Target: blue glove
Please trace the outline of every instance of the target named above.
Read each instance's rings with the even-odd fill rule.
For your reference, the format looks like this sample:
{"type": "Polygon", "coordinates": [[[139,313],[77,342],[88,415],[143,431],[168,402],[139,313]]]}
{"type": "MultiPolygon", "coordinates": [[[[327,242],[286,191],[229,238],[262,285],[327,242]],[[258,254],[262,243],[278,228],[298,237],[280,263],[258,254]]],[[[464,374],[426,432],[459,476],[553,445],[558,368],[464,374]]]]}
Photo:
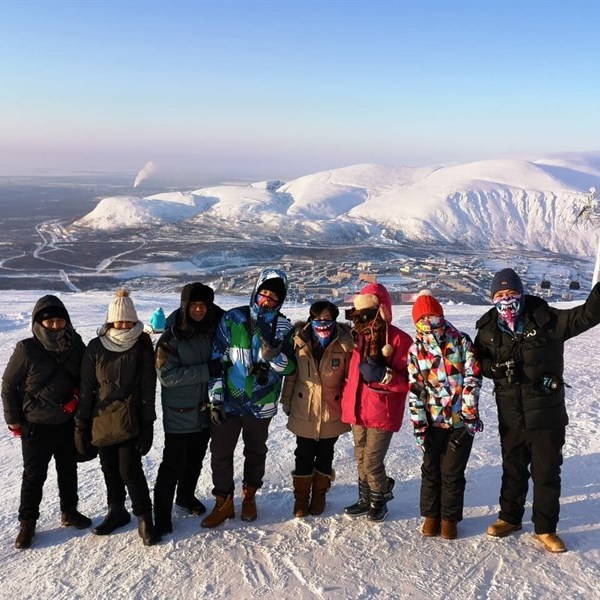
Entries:
{"type": "Polygon", "coordinates": [[[376,362],[373,358],[367,357],[367,361],[359,365],[359,369],[363,380],[367,383],[375,382],[379,383],[386,377],[386,367],[376,362]]]}

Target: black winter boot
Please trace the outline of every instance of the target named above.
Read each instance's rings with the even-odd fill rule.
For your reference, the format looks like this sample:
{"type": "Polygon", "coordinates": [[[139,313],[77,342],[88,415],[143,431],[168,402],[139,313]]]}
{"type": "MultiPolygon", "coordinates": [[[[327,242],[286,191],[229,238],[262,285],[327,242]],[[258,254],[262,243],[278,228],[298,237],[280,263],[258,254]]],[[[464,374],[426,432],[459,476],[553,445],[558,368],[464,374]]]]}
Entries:
{"type": "Polygon", "coordinates": [[[131,519],[129,512],[125,508],[124,503],[114,503],[109,505],[108,512],[102,523],[93,529],[92,532],[97,535],[109,535],[115,530],[129,523],[131,519]]]}
{"type": "Polygon", "coordinates": [[[175,503],[177,507],[192,515],[201,515],[206,513],[206,506],[199,500],[194,496],[189,499],[176,499],[175,503]]]}
{"type": "Polygon", "coordinates": [[[394,498],[392,491],[395,483],[394,479],[388,477],[388,490],[385,492],[371,492],[370,507],[367,517],[370,521],[378,522],[383,521],[386,517],[388,513],[387,502],[394,498]]]}
{"type": "Polygon", "coordinates": [[[31,547],[32,538],[34,537],[36,524],[36,520],[24,520],[20,522],[20,528],[17,536],[15,542],[15,547],[18,549],[25,549],[31,547]]]}
{"type": "Polygon", "coordinates": [[[161,540],[161,537],[155,528],[152,519],[152,515],[149,511],[148,513],[138,516],[138,532],[142,540],[144,545],[149,546],[156,544],[161,540]]]}
{"type": "Polygon", "coordinates": [[[92,524],[92,520],[78,512],[75,508],[72,510],[66,511],[61,514],[61,526],[72,526],[78,529],[84,529],[90,527],[92,524]]]}
{"type": "Polygon", "coordinates": [[[365,515],[369,513],[371,492],[368,483],[359,480],[358,485],[358,498],[357,502],[344,508],[344,513],[352,517],[356,517],[365,515]]]}

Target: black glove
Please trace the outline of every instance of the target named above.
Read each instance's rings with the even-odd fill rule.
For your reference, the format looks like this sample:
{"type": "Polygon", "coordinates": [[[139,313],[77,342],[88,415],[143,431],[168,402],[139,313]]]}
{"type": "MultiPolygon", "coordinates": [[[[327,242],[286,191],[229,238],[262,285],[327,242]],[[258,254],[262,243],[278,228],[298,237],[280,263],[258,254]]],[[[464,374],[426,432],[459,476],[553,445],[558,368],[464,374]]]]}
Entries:
{"type": "Polygon", "coordinates": [[[220,358],[216,358],[208,361],[207,365],[209,372],[210,378],[219,378],[222,374],[222,364],[220,358]]]}
{"type": "Polygon", "coordinates": [[[491,364],[490,369],[492,373],[494,379],[507,379],[509,383],[515,382],[518,378],[518,367],[517,363],[513,359],[505,362],[499,363],[495,363],[491,364]]]}
{"type": "Polygon", "coordinates": [[[74,439],[77,452],[83,457],[90,455],[94,453],[94,449],[91,443],[91,426],[88,421],[76,420],[75,425],[74,439]]]}
{"type": "Polygon", "coordinates": [[[210,404],[210,415],[212,424],[217,425],[221,425],[225,420],[226,414],[223,402],[215,402],[210,404]]]}
{"type": "Polygon", "coordinates": [[[379,383],[386,377],[386,367],[378,363],[372,357],[367,357],[367,361],[359,365],[359,369],[362,377],[365,382],[370,383],[375,382],[379,383]]]}
{"type": "Polygon", "coordinates": [[[281,341],[277,342],[272,346],[261,334],[260,338],[261,342],[261,346],[260,355],[262,360],[268,362],[272,361],[276,357],[281,353],[282,345],[281,341]]]}
{"type": "Polygon", "coordinates": [[[139,434],[134,444],[136,449],[140,452],[141,456],[145,456],[150,450],[152,446],[153,438],[153,421],[142,421],[139,434]]]}

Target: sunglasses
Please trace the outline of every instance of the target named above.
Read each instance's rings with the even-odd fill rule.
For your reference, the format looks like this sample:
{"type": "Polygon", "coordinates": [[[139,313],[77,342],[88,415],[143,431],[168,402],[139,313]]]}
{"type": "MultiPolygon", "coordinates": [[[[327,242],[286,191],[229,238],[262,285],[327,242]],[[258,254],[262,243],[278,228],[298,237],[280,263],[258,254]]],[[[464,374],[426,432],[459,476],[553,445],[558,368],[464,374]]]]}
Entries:
{"type": "Polygon", "coordinates": [[[346,319],[355,323],[360,323],[364,324],[374,320],[377,317],[379,310],[378,306],[373,308],[369,308],[357,310],[353,308],[345,310],[345,317],[346,319]]]}

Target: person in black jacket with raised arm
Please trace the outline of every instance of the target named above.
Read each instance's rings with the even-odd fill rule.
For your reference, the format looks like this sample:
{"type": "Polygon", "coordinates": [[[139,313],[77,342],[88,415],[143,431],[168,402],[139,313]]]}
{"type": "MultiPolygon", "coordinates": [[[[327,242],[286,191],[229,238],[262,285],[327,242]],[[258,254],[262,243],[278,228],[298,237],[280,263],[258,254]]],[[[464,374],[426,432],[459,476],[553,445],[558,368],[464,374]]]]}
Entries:
{"type": "Polygon", "coordinates": [[[562,450],[568,418],[565,404],[564,359],[564,342],[582,333],[600,323],[600,284],[596,284],[584,304],[564,310],[553,308],[542,298],[525,294],[521,280],[514,270],[507,268],[495,274],[491,287],[491,298],[494,306],[478,320],[475,343],[484,376],[493,379],[498,415],[503,467],[499,519],[487,528],[488,536],[503,537],[521,529],[530,473],[533,481],[533,520],[536,538],[549,552],[565,552],[565,543],[556,533],[560,509],[562,450]]]}
{"type": "Polygon", "coordinates": [[[152,522],[152,506],[141,458],[151,450],[153,436],[153,423],[156,419],[155,408],[156,374],[154,367],[154,349],[149,335],[143,331],[143,323],[139,321],[133,302],[126,290],[119,290],[109,306],[106,323],[100,328],[98,336],[90,341],[84,354],[81,370],[81,400],[76,419],[76,446],[84,454],[92,443],[99,446],[99,455],[107,490],[108,513],[102,523],[92,530],[96,535],[107,535],[130,522],[130,516],[125,507],[126,488],[131,499],[133,512],[138,520],[138,532],[145,545],[152,545],[161,540],[152,522]],[[134,435],[120,442],[100,441],[100,435],[117,438],[125,429],[120,423],[106,422],[102,415],[124,402],[132,404],[132,420],[140,430],[134,435]]]}
{"type": "Polygon", "coordinates": [[[74,443],[73,415],[77,407],[81,359],[85,346],[81,338],[72,326],[68,312],[60,299],[52,295],[45,295],[37,301],[32,314],[32,337],[18,342],[4,372],[2,380],[2,397],[5,420],[12,434],[21,439],[23,462],[23,473],[19,511],[20,529],[14,544],[19,549],[30,548],[34,534],[49,463],[53,456],[56,466],[62,525],[82,529],[91,526],[91,520],[78,512],[76,449],[74,443]]]}

